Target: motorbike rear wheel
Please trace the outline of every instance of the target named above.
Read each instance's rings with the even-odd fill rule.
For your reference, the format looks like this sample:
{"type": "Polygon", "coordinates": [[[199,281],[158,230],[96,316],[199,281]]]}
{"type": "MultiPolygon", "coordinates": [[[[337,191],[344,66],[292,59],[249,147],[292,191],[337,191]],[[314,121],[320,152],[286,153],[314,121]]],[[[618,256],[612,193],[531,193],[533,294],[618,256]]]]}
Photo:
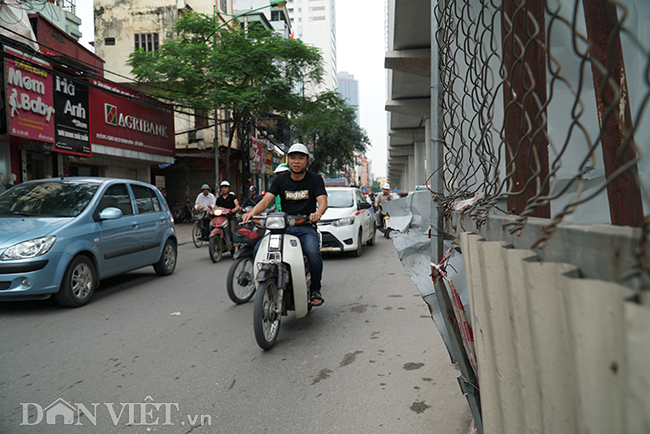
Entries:
{"type": "Polygon", "coordinates": [[[253,273],[253,259],[249,257],[240,257],[233,262],[229,270],[227,278],[227,291],[230,298],[235,304],[242,304],[248,302],[253,296],[255,292],[255,277],[253,273]]]}
{"type": "Polygon", "coordinates": [[[219,262],[222,258],[223,251],[225,250],[224,241],[221,235],[216,235],[212,237],[210,237],[209,243],[209,252],[210,258],[214,264],[215,263],[219,262]]]}
{"type": "Polygon", "coordinates": [[[275,281],[270,279],[260,283],[256,293],[254,304],[254,327],[255,337],[258,344],[263,350],[269,350],[275,345],[279,332],[281,314],[276,312],[279,295],[278,289],[275,281]]]}

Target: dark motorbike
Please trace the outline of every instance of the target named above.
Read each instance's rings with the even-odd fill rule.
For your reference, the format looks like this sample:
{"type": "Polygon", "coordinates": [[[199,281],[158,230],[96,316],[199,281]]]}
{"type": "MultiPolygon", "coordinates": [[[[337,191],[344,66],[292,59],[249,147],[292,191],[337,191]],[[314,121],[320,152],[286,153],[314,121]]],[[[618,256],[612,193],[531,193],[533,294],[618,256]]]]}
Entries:
{"type": "Polygon", "coordinates": [[[231,209],[216,207],[208,212],[207,216],[211,219],[210,224],[211,231],[209,237],[209,251],[210,259],[215,263],[219,262],[222,258],[222,254],[227,251],[234,253],[234,247],[229,233],[230,229],[229,224],[229,217],[232,212],[231,209]]]}
{"type": "Polygon", "coordinates": [[[254,257],[254,247],[257,242],[262,236],[262,231],[256,228],[251,224],[246,224],[239,227],[234,236],[234,245],[240,248],[233,255],[234,260],[229,270],[227,278],[227,292],[231,300],[237,304],[242,304],[248,302],[253,296],[255,292],[254,257]]]}

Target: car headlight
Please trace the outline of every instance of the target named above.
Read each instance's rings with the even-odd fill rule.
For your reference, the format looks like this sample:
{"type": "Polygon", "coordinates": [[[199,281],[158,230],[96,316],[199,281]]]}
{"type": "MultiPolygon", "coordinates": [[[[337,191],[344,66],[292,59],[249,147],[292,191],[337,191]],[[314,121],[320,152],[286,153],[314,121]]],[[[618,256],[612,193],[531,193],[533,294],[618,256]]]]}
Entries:
{"type": "Polygon", "coordinates": [[[269,216],[268,218],[267,216],[265,227],[268,229],[284,229],[285,227],[285,221],[284,217],[278,216],[269,216]]]}
{"type": "Polygon", "coordinates": [[[11,246],[4,252],[0,258],[2,260],[26,259],[42,255],[48,252],[54,244],[56,240],[56,236],[48,236],[27,241],[11,246]]]}
{"type": "Polygon", "coordinates": [[[354,224],[354,220],[355,220],[354,216],[351,216],[344,218],[335,221],[331,224],[336,227],[346,226],[354,224]]]}

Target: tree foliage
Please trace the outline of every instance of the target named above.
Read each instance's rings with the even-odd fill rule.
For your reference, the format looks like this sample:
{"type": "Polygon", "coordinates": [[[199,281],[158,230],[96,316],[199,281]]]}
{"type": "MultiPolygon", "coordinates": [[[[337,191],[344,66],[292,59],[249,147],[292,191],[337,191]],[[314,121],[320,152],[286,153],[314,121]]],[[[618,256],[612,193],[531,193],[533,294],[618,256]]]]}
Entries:
{"type": "Polygon", "coordinates": [[[365,132],[356,122],[355,111],[335,92],[322,92],[310,102],[306,103],[301,112],[293,119],[294,129],[294,136],[300,137],[303,142],[313,144],[312,157],[310,164],[310,170],[316,172],[327,173],[340,170],[345,167],[356,164],[354,152],[365,152],[370,142],[365,132]]]}
{"type": "Polygon", "coordinates": [[[156,85],[156,94],[178,106],[190,107],[202,113],[213,113],[217,119],[215,108],[231,111],[232,116],[223,122],[230,122],[230,135],[228,143],[228,159],[234,134],[243,123],[271,112],[290,113],[303,107],[303,97],[295,90],[304,82],[318,83],[323,79],[322,59],[317,49],[306,45],[299,41],[285,38],[272,31],[253,26],[243,28],[237,25],[217,25],[212,17],[194,12],[190,12],[182,16],[173,27],[177,38],[165,41],[155,52],[135,51],[127,62],[132,68],[133,75],[140,81],[156,85]]]}

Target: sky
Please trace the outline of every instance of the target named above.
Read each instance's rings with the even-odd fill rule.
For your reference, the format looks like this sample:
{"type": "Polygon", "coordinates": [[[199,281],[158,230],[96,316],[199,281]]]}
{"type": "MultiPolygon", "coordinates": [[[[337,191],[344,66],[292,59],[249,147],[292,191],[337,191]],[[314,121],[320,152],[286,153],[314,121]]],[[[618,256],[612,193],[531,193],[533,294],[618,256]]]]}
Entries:
{"type": "MultiPolygon", "coordinates": [[[[384,0],[335,0],[336,16],[337,65],[339,71],[345,71],[353,75],[359,81],[360,123],[365,130],[371,142],[371,147],[367,154],[372,163],[372,172],[377,177],[386,176],[387,117],[384,109],[386,98],[386,75],[384,67],[385,41],[385,31],[384,0]]],[[[88,43],[94,40],[93,1],[81,0],[77,2],[77,14],[82,20],[81,31],[83,35],[80,42],[92,50],[88,43]]]]}

